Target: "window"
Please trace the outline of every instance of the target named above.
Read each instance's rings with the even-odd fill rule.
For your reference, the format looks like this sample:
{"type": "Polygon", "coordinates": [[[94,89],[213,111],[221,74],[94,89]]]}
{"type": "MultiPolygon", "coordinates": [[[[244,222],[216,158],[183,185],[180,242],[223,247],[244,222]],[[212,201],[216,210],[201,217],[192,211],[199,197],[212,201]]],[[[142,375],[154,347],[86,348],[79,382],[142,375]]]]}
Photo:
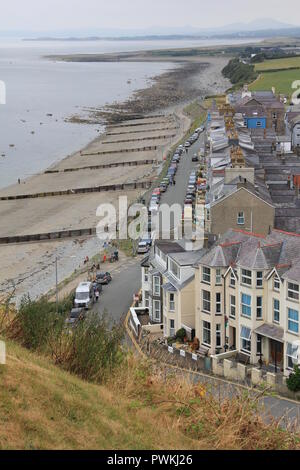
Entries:
{"type": "Polygon", "coordinates": [[[256,275],[256,287],[259,288],[263,286],[263,272],[257,272],[256,275]]]}
{"type": "Polygon", "coordinates": [[[262,122],[261,121],[257,121],[257,125],[256,123],[257,127],[261,127],[262,126],[262,122]]]}
{"type": "Polygon", "coordinates": [[[231,318],[235,318],[236,314],[236,297],[231,295],[230,298],[230,316],[231,318]]]}
{"type": "Polygon", "coordinates": [[[155,300],[154,303],[154,317],[155,321],[159,322],[161,319],[161,305],[160,301],[155,300]]]}
{"type": "Polygon", "coordinates": [[[236,279],[234,274],[233,271],[231,271],[230,276],[230,285],[231,287],[235,287],[236,283],[236,279]]]}
{"type": "Polygon", "coordinates": [[[294,300],[299,300],[299,285],[292,283],[288,283],[288,298],[294,300]]]}
{"type": "Polygon", "coordinates": [[[260,296],[256,298],[256,318],[258,319],[262,319],[263,317],[263,298],[260,296]]]}
{"type": "Polygon", "coordinates": [[[175,295],[174,293],[170,293],[169,298],[169,310],[171,311],[175,311],[175,295]]]}
{"type": "Polygon", "coordinates": [[[170,261],[170,270],[173,275],[179,279],[180,279],[180,268],[179,270],[178,265],[171,260],[170,261]]]}
{"type": "Polygon", "coordinates": [[[144,268],[144,282],[147,283],[148,281],[148,276],[149,268],[144,268]]]}
{"type": "Polygon", "coordinates": [[[292,370],[294,367],[294,365],[298,364],[298,346],[290,343],[287,343],[287,350],[286,354],[287,358],[287,368],[292,370]]]}
{"type": "Polygon", "coordinates": [[[242,283],[251,286],[252,282],[252,275],[251,271],[243,269],[242,272],[242,283]]]}
{"type": "Polygon", "coordinates": [[[211,295],[209,291],[202,290],[202,298],[203,302],[202,303],[202,307],[203,311],[208,312],[210,313],[211,309],[211,295]]]}
{"type": "Polygon", "coordinates": [[[203,321],[203,343],[209,346],[211,345],[211,325],[209,322],[203,321]]]}
{"type": "Polygon", "coordinates": [[[289,331],[293,333],[299,333],[299,312],[296,310],[289,308],[288,309],[288,331],[289,331]]]}
{"type": "Polygon", "coordinates": [[[273,113],[273,119],[277,119],[277,113],[273,113]]]}
{"type": "Polygon", "coordinates": [[[175,320],[171,319],[170,322],[170,337],[174,337],[176,332],[175,331],[175,320]]]}
{"type": "Polygon", "coordinates": [[[203,267],[202,270],[202,281],[206,283],[210,284],[211,278],[211,272],[210,268],[206,267],[203,267]]]}
{"type": "Polygon", "coordinates": [[[241,326],[241,333],[240,337],[241,341],[241,348],[244,352],[249,353],[251,352],[251,330],[248,328],[244,326],[241,326]]]}
{"type": "Polygon", "coordinates": [[[273,285],[273,289],[277,291],[281,290],[280,289],[280,284],[281,286],[280,280],[277,275],[274,278],[273,285]]]}
{"type": "Polygon", "coordinates": [[[149,308],[149,292],[145,292],[145,307],[148,308],[149,308]]]}
{"type": "Polygon", "coordinates": [[[160,294],[160,277],[156,276],[154,276],[153,279],[153,294],[159,296],[160,294]]]}
{"type": "Polygon", "coordinates": [[[275,323],[279,323],[280,321],[280,301],[277,299],[273,299],[273,322],[275,323]]]}
{"type": "Polygon", "coordinates": [[[251,296],[244,294],[243,293],[241,297],[242,309],[242,315],[246,316],[250,318],[251,318],[251,296]]]}
{"type": "Polygon", "coordinates": [[[219,269],[216,269],[216,284],[222,284],[222,280],[221,269],[217,268],[219,269]]]}
{"type": "Polygon", "coordinates": [[[216,314],[221,314],[221,293],[216,293],[216,314]]]}
{"type": "Polygon", "coordinates": [[[240,225],[244,225],[245,223],[245,219],[244,212],[238,212],[237,219],[237,224],[240,225]]]}
{"type": "Polygon", "coordinates": [[[221,324],[216,324],[216,346],[217,348],[221,347],[221,324]]]}

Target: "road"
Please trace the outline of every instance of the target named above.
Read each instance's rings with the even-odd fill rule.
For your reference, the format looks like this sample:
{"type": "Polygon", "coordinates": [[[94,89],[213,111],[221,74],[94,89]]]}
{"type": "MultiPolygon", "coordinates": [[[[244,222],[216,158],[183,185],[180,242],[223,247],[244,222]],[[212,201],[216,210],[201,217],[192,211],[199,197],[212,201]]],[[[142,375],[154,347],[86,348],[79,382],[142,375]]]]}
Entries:
{"type": "Polygon", "coordinates": [[[112,321],[118,322],[121,319],[122,315],[127,313],[133,301],[133,295],[138,292],[139,292],[141,284],[141,269],[140,264],[142,257],[136,258],[129,258],[123,261],[121,265],[116,268],[111,268],[107,267],[107,270],[112,274],[112,280],[110,284],[103,286],[103,290],[100,296],[99,302],[94,305],[93,311],[102,315],[105,311],[107,312],[112,321]]]}
{"type": "MultiPolygon", "coordinates": [[[[107,286],[103,286],[103,290],[98,303],[94,306],[93,311],[97,312],[102,315],[105,310],[113,321],[119,321],[123,314],[128,312],[133,300],[133,295],[140,290],[141,282],[141,272],[140,263],[144,256],[141,256],[134,259],[129,258],[123,261],[121,265],[116,268],[111,265],[106,269],[111,272],[113,278],[112,282],[107,286]]],[[[193,169],[197,168],[198,163],[192,163],[192,155],[199,151],[200,147],[203,147],[204,137],[203,133],[198,140],[190,148],[187,153],[182,155],[176,176],[176,186],[169,186],[167,192],[162,195],[161,203],[170,204],[178,203],[182,205],[184,201],[190,173],[193,169]]]]}

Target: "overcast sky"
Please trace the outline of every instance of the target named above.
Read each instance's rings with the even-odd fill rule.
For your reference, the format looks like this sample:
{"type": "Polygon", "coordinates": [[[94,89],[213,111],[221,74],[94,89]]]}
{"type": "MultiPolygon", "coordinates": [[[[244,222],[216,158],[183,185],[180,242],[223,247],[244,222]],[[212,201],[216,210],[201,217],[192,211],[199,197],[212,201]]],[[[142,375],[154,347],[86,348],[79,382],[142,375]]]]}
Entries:
{"type": "Polygon", "coordinates": [[[299,0],[254,0],[248,1],[232,0],[82,0],[0,0],[0,31],[17,30],[33,30],[37,31],[98,28],[141,29],[156,26],[182,27],[188,25],[201,28],[220,26],[231,23],[240,22],[247,22],[259,18],[271,18],[292,24],[300,23],[300,11],[299,0]]]}

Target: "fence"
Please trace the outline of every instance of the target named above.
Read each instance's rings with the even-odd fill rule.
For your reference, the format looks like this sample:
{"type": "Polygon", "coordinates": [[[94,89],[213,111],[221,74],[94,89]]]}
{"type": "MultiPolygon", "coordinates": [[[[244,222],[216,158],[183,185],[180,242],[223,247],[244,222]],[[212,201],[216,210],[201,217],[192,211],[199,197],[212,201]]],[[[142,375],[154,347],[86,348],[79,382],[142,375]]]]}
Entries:
{"type": "Polygon", "coordinates": [[[212,373],[212,365],[210,357],[204,357],[196,353],[192,353],[188,351],[182,349],[178,349],[164,344],[152,343],[149,342],[147,337],[143,339],[142,344],[142,348],[147,355],[152,358],[160,362],[167,363],[179,367],[196,371],[202,371],[208,373],[212,373]]]}

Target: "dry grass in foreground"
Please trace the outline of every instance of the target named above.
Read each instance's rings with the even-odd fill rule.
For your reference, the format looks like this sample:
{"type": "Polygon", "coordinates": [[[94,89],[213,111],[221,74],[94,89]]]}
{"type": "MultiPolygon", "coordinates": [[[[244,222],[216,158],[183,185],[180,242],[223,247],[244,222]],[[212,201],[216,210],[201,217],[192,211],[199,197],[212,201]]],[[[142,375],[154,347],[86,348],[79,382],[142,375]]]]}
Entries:
{"type": "Polygon", "coordinates": [[[246,397],[242,397],[221,403],[214,400],[199,386],[192,386],[173,377],[166,379],[164,374],[151,368],[149,364],[137,365],[136,360],[130,357],[105,386],[90,384],[56,367],[46,358],[40,357],[9,341],[7,345],[8,359],[6,366],[0,366],[0,449],[209,449],[300,449],[299,437],[294,434],[281,430],[275,421],[267,426],[255,414],[256,402],[246,397]]]}

